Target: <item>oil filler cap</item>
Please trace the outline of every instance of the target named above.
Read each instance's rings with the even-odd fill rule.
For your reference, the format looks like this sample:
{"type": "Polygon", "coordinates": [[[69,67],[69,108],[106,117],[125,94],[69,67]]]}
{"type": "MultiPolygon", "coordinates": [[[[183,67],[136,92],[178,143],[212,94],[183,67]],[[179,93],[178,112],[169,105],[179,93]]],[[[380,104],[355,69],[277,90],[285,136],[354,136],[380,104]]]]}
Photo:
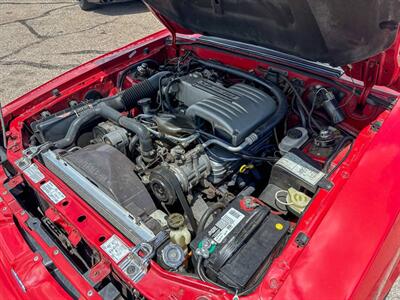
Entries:
{"type": "Polygon", "coordinates": [[[180,228],[185,225],[185,220],[183,215],[179,213],[172,213],[172,214],[168,216],[167,221],[168,227],[171,229],[176,230],[180,228]]]}

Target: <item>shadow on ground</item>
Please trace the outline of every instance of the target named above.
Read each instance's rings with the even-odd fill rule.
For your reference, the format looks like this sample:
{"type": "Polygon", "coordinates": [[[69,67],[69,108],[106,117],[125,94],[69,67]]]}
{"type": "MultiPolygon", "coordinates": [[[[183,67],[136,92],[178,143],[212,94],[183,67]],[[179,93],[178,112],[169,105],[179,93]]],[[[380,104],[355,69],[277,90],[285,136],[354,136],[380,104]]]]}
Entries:
{"type": "Polygon", "coordinates": [[[112,16],[126,15],[146,12],[147,10],[146,6],[140,1],[136,0],[137,1],[118,3],[105,5],[101,5],[92,12],[103,15],[112,16]]]}

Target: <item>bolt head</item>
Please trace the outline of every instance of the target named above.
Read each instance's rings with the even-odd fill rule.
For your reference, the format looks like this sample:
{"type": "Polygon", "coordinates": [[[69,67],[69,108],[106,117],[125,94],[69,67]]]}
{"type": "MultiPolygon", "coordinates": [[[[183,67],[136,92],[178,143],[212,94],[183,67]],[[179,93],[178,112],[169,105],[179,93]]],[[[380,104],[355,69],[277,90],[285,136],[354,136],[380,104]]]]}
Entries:
{"type": "Polygon", "coordinates": [[[91,290],[90,289],[87,293],[87,296],[90,297],[93,295],[93,291],[91,290]]]}
{"type": "Polygon", "coordinates": [[[277,279],[273,278],[271,279],[269,284],[270,288],[275,289],[277,289],[279,286],[277,279]]]}
{"type": "Polygon", "coordinates": [[[34,256],[33,260],[36,262],[39,260],[39,256],[34,256]]]}
{"type": "Polygon", "coordinates": [[[54,250],[53,253],[54,255],[58,255],[59,254],[59,250],[54,250]]]}
{"type": "Polygon", "coordinates": [[[203,242],[202,248],[204,249],[208,249],[210,248],[212,244],[210,240],[208,239],[204,239],[203,242]]]}
{"type": "Polygon", "coordinates": [[[132,275],[136,273],[137,269],[134,265],[131,265],[127,267],[126,272],[128,275],[132,275]]]}

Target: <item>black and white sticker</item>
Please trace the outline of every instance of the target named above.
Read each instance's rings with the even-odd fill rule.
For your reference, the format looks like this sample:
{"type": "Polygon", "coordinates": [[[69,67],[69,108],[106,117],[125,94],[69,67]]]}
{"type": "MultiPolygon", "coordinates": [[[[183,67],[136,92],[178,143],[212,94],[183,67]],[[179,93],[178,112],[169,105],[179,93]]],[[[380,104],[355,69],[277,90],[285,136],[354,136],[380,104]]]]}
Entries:
{"type": "Polygon", "coordinates": [[[283,167],[294,174],[295,176],[299,177],[307,183],[313,186],[317,185],[320,180],[325,176],[325,174],[312,166],[294,154],[289,151],[285,156],[278,160],[279,161],[275,164],[283,167]]]}
{"type": "Polygon", "coordinates": [[[49,181],[39,187],[47,195],[54,204],[56,204],[65,199],[65,195],[55,186],[53,182],[49,181]]]}
{"type": "Polygon", "coordinates": [[[246,216],[234,208],[230,208],[218,221],[211,229],[208,233],[211,238],[216,242],[214,243],[221,243],[224,239],[241,221],[241,220],[246,216]]]}
{"type": "Polygon", "coordinates": [[[114,235],[101,245],[101,248],[117,263],[119,263],[129,252],[129,248],[120,240],[118,236],[114,235]]]}
{"type": "Polygon", "coordinates": [[[25,175],[29,177],[34,183],[38,183],[39,182],[45,178],[44,174],[38,169],[37,165],[33,163],[27,168],[23,171],[25,175]]]}

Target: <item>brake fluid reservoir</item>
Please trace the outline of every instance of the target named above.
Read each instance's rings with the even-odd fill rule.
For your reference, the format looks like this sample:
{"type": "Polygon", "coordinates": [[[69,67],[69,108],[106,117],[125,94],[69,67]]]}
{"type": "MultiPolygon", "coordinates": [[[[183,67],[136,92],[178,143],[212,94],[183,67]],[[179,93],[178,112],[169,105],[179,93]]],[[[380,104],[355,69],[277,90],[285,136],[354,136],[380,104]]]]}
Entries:
{"type": "Polygon", "coordinates": [[[294,148],[299,149],[308,139],[308,134],[307,129],[306,129],[302,127],[296,127],[288,130],[287,134],[281,141],[278,146],[279,149],[282,154],[284,154],[288,152],[292,149],[294,148]]]}
{"type": "Polygon", "coordinates": [[[186,251],[187,247],[191,241],[191,235],[188,229],[183,215],[178,213],[173,213],[168,217],[167,222],[170,229],[170,236],[171,242],[180,246],[186,251]]]}
{"type": "Polygon", "coordinates": [[[289,204],[289,208],[294,214],[299,215],[302,213],[307,206],[311,199],[310,197],[303,193],[291,187],[288,190],[287,201],[289,204]]]}

